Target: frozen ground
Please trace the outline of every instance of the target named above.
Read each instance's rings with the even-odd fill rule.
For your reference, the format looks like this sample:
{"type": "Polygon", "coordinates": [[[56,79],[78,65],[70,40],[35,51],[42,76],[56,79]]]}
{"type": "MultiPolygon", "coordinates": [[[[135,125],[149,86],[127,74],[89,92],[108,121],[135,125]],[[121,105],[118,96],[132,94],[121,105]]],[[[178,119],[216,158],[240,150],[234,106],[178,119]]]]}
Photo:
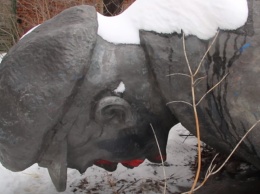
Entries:
{"type": "MultiPolygon", "coordinates": [[[[128,169],[118,164],[118,169],[112,173],[106,171],[98,167],[94,166],[90,168],[82,175],[77,171],[72,169],[68,169],[68,175],[67,190],[61,194],[74,194],[89,193],[93,194],[132,193],[145,193],[149,194],[162,193],[164,180],[163,171],[163,167],[157,164],[153,164],[146,161],[135,169],[128,169]]],[[[178,123],[170,132],[167,149],[167,160],[165,163],[165,170],[168,178],[167,183],[169,193],[179,193],[179,188],[187,187],[191,186],[193,174],[190,167],[196,153],[196,137],[189,137],[184,142],[185,136],[179,136],[190,133],[178,123]]],[[[0,194],[58,194],[55,189],[50,179],[46,169],[40,167],[36,164],[22,172],[11,172],[0,165],[0,194]]]]}

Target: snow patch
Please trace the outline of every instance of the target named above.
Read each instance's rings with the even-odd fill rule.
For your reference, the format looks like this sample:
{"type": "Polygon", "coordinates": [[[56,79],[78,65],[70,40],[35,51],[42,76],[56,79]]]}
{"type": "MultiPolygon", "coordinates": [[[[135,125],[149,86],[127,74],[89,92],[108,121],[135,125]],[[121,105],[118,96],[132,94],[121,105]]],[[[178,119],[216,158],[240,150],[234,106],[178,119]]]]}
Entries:
{"type": "Polygon", "coordinates": [[[114,91],[116,93],[124,93],[126,88],[125,89],[125,84],[121,81],[118,86],[114,91]]]}
{"type": "Polygon", "coordinates": [[[108,17],[98,14],[98,22],[99,24],[98,33],[103,39],[116,44],[140,44],[139,30],[154,31],[158,33],[164,33],[168,34],[176,32],[180,34],[182,30],[187,35],[194,35],[201,39],[210,39],[215,35],[218,28],[225,30],[233,30],[238,28],[245,24],[248,16],[248,11],[247,0],[136,0],[131,6],[120,15],[112,17],[108,17]]]}
{"type": "Polygon", "coordinates": [[[0,65],[1,63],[1,62],[3,58],[6,54],[7,53],[0,53],[0,65]]]}
{"type": "Polygon", "coordinates": [[[32,28],[19,39],[21,39],[25,37],[25,36],[29,34],[34,30],[42,24],[37,24],[39,25],[35,26],[32,28]]]}

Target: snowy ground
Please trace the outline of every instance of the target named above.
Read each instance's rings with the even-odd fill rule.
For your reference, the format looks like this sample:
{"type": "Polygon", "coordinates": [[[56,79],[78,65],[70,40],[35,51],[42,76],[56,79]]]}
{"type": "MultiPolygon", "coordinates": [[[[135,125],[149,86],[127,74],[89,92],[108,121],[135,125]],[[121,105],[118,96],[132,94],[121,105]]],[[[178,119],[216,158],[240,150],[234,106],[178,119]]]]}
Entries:
{"type": "MultiPolygon", "coordinates": [[[[109,194],[116,193],[145,193],[149,194],[162,193],[163,189],[163,182],[164,178],[163,173],[163,167],[157,164],[153,164],[146,161],[135,169],[128,169],[119,164],[117,171],[110,173],[98,167],[94,166],[90,168],[82,175],[77,171],[72,169],[68,169],[67,190],[61,194],[79,194],[83,193],[100,194],[105,193],[109,194]]],[[[167,183],[169,193],[178,193],[180,187],[189,187],[192,183],[193,174],[190,168],[192,162],[196,154],[196,137],[190,137],[185,140],[185,137],[179,135],[188,134],[190,133],[178,123],[170,132],[167,149],[167,160],[165,163],[165,170],[168,178],[167,183]]],[[[22,172],[11,172],[0,165],[0,193],[3,194],[58,194],[57,193],[49,177],[47,170],[40,167],[36,164],[22,172]]]]}

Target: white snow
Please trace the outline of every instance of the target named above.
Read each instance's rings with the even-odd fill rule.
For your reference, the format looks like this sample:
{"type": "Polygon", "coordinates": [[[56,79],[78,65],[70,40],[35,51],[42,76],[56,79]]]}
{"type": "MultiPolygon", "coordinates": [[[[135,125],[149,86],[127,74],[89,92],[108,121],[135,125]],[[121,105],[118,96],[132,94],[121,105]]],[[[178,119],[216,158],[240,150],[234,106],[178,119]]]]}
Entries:
{"type": "MultiPolygon", "coordinates": [[[[164,179],[162,166],[158,164],[153,164],[147,161],[146,161],[138,167],[133,169],[127,169],[120,164],[115,172],[111,173],[95,166],[88,168],[86,172],[82,175],[77,171],[72,169],[68,169],[68,173],[67,190],[61,194],[99,193],[113,193],[121,188],[127,193],[136,193],[140,190],[145,191],[141,193],[162,193],[162,180],[164,179]]],[[[195,137],[190,137],[184,141],[184,137],[179,136],[179,134],[188,134],[190,133],[179,124],[171,129],[169,136],[167,148],[167,159],[165,168],[168,180],[167,183],[168,189],[172,192],[178,191],[178,187],[189,187],[191,186],[194,174],[190,168],[190,164],[193,160],[196,153],[196,147],[197,141],[195,137]]],[[[7,194],[58,194],[54,187],[48,174],[47,169],[38,167],[36,164],[22,172],[12,172],[6,169],[0,164],[0,193],[7,194]]]]}
{"type": "Polygon", "coordinates": [[[98,14],[98,22],[99,24],[98,33],[103,39],[116,44],[122,43],[127,44],[140,44],[139,34],[139,30],[154,31],[158,33],[165,33],[167,34],[176,32],[180,34],[182,30],[187,35],[194,35],[201,39],[208,39],[214,36],[218,28],[229,30],[233,30],[238,28],[245,24],[248,16],[248,11],[247,0],[136,0],[130,7],[118,16],[108,17],[98,14]]]}
{"type": "Polygon", "coordinates": [[[118,86],[114,91],[116,93],[124,93],[126,89],[125,86],[125,84],[121,81],[118,86]]]}
{"type": "Polygon", "coordinates": [[[21,37],[20,39],[24,38],[25,36],[29,34],[34,30],[42,24],[39,24],[37,25],[32,28],[21,37]]]}
{"type": "Polygon", "coordinates": [[[6,54],[7,53],[0,53],[0,65],[1,63],[1,62],[3,58],[6,54]]]}

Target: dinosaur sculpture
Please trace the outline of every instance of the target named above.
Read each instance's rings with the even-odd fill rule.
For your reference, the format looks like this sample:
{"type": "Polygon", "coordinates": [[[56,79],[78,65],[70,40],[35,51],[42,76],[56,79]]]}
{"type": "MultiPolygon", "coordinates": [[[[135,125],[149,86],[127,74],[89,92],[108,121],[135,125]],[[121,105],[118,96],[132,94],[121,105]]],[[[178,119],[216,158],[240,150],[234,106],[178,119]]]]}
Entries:
{"type": "MultiPolygon", "coordinates": [[[[161,33],[149,23],[136,22],[136,28],[131,29],[136,36],[127,40],[128,45],[121,42],[124,38],[120,37],[117,42],[113,42],[114,38],[110,36],[106,37],[104,30],[109,21],[117,28],[120,20],[134,22],[136,18],[126,19],[132,9],[121,16],[109,19],[97,14],[94,8],[89,6],[79,6],[68,9],[42,24],[21,39],[5,56],[0,66],[0,161],[7,168],[13,171],[21,171],[35,163],[47,168],[58,191],[66,190],[67,167],[74,168],[82,172],[94,164],[111,171],[115,170],[118,162],[130,168],[137,166],[145,159],[155,162],[162,162],[159,153],[151,125],[154,129],[165,161],[166,157],[166,146],[169,129],[180,121],[187,129],[196,135],[192,107],[179,103],[165,104],[172,101],[191,101],[190,88],[190,80],[186,77],[166,76],[170,74],[187,74],[188,70],[182,47],[182,32],[186,37],[187,55],[191,63],[192,71],[196,68],[209,45],[210,39],[220,27],[220,33],[202,65],[197,77],[204,77],[196,87],[197,100],[228,73],[227,78],[198,105],[202,140],[219,150],[229,153],[251,125],[259,119],[260,111],[258,94],[260,81],[258,74],[260,19],[256,16],[260,11],[260,3],[255,0],[227,0],[216,4],[214,0],[206,4],[198,0],[196,6],[202,9],[217,7],[218,14],[204,19],[199,14],[196,25],[205,24],[212,25],[209,31],[203,26],[193,32],[187,24],[187,18],[181,20],[183,25],[177,26],[172,24],[161,33]],[[237,21],[229,17],[238,14],[237,21]]],[[[260,140],[259,125],[251,133],[238,150],[237,155],[260,168],[260,140]]],[[[133,5],[133,9],[147,0],[139,0],[133,5]]],[[[177,0],[170,0],[171,6],[176,5],[177,0]]],[[[149,3],[157,2],[153,0],[149,3]]]]}

